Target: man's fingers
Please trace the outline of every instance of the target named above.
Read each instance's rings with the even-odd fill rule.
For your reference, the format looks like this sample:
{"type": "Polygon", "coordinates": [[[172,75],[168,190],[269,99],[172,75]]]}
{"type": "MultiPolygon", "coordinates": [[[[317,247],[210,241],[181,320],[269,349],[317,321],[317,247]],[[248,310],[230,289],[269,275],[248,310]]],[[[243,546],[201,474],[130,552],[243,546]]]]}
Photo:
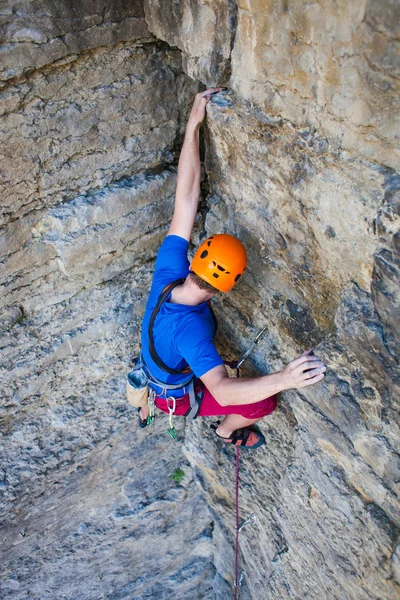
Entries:
{"type": "Polygon", "coordinates": [[[321,366],[319,366],[303,372],[300,377],[302,380],[306,380],[311,378],[318,374],[323,374],[326,372],[326,368],[321,362],[321,366]]]}
{"type": "Polygon", "coordinates": [[[297,370],[302,370],[300,371],[304,372],[312,370],[319,368],[325,368],[325,367],[324,363],[320,360],[319,359],[316,361],[308,361],[300,365],[297,370]]]}
{"type": "Polygon", "coordinates": [[[210,88],[202,92],[199,92],[197,95],[200,100],[206,100],[206,102],[210,102],[208,101],[210,100],[212,95],[217,93],[227,88],[219,87],[217,88],[210,88]]]}
{"type": "Polygon", "coordinates": [[[305,363],[309,363],[321,360],[317,357],[313,355],[307,355],[303,354],[298,358],[293,360],[290,364],[295,368],[305,363]]]}
{"type": "Polygon", "coordinates": [[[213,88],[210,88],[202,92],[200,92],[200,95],[204,97],[205,96],[209,96],[215,93],[217,93],[225,89],[227,89],[223,87],[217,87],[213,88]]]}
{"type": "Polygon", "coordinates": [[[318,382],[322,380],[326,371],[326,367],[322,361],[308,350],[299,357],[288,364],[283,371],[284,374],[288,381],[287,389],[304,387],[318,382]]]}
{"type": "Polygon", "coordinates": [[[319,382],[320,381],[325,377],[325,376],[324,372],[319,374],[305,380],[300,384],[299,383],[298,388],[301,388],[309,386],[319,382]]]}
{"type": "Polygon", "coordinates": [[[309,360],[302,363],[295,368],[292,372],[295,379],[301,382],[312,377],[317,374],[326,372],[326,366],[318,359],[314,361],[309,360]]]}

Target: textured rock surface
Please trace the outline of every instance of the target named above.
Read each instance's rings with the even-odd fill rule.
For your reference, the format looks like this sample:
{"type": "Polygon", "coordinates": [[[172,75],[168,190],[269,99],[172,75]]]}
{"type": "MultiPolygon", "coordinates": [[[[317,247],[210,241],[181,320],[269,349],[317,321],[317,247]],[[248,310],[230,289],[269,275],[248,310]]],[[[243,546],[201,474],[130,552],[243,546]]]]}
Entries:
{"type": "Polygon", "coordinates": [[[2,43],[2,48],[0,56],[1,80],[7,80],[32,71],[88,49],[109,45],[114,45],[119,42],[142,38],[146,40],[151,38],[145,21],[141,0],[132,0],[125,2],[86,0],[82,2],[63,0],[56,3],[46,0],[27,3],[22,0],[3,3],[0,15],[0,28],[2,43]]]}
{"type": "Polygon", "coordinates": [[[183,50],[185,68],[189,75],[200,79],[208,85],[225,84],[226,62],[231,57],[231,85],[236,93],[270,114],[318,129],[323,136],[329,136],[331,145],[353,151],[360,155],[399,170],[400,154],[398,146],[399,117],[396,109],[400,88],[399,30],[400,16],[398,3],[392,0],[362,2],[357,0],[338,3],[332,0],[323,3],[292,0],[279,2],[254,0],[238,0],[236,4],[215,1],[185,0],[173,3],[170,12],[162,12],[159,0],[145,0],[146,17],[151,31],[158,37],[183,50]]]}
{"type": "MultiPolygon", "coordinates": [[[[242,494],[244,517],[255,511],[258,520],[243,532],[242,564],[247,576],[245,598],[318,598],[323,593],[330,598],[397,598],[399,594],[395,555],[399,523],[399,378],[396,333],[398,324],[399,280],[399,179],[389,169],[323,146],[317,132],[267,115],[225,93],[209,105],[206,170],[212,195],[206,219],[206,232],[227,231],[238,234],[250,248],[250,265],[239,287],[217,303],[216,310],[223,324],[223,348],[231,346],[238,357],[260,328],[268,324],[268,336],[255,358],[259,371],[276,370],[306,348],[315,345],[329,368],[323,384],[282,395],[282,413],[265,421],[268,447],[250,459],[244,457],[242,494]]],[[[234,559],[222,550],[233,537],[233,455],[222,460],[216,444],[205,442],[204,425],[194,424],[192,435],[187,437],[188,456],[216,516],[217,570],[227,575],[234,559]]]]}
{"type": "Polygon", "coordinates": [[[236,19],[237,9],[236,2],[231,0],[217,0],[213,2],[204,2],[197,0],[190,0],[186,2],[170,2],[166,11],[162,0],[145,0],[144,4],[146,20],[150,30],[155,36],[182,50],[183,66],[190,77],[200,80],[210,87],[227,82],[230,74],[230,56],[236,28],[236,19]]]}
{"type": "Polygon", "coordinates": [[[36,312],[30,318],[21,316],[20,322],[2,336],[2,424],[3,442],[2,446],[3,498],[9,510],[11,501],[25,502],[24,495],[32,496],[52,470],[66,468],[83,456],[87,456],[96,443],[106,438],[131,416],[125,407],[122,374],[134,349],[131,344],[138,339],[136,329],[143,309],[145,289],[131,284],[135,273],[131,271],[106,286],[102,284],[77,294],[72,298],[36,312]],[[135,300],[132,305],[131,289],[135,300]]]}
{"type": "Polygon", "coordinates": [[[398,3],[392,0],[380,2],[366,1],[307,3],[302,0],[292,0],[280,3],[255,0],[238,0],[238,24],[232,60],[232,86],[240,95],[268,111],[301,124],[311,124],[330,138],[330,143],[340,148],[350,149],[360,155],[398,169],[400,164],[400,153],[398,145],[399,117],[396,108],[400,85],[399,34],[400,12],[398,3]]]}
{"type": "Polygon", "coordinates": [[[207,598],[214,574],[211,519],[177,443],[175,454],[168,455],[166,430],[162,424],[155,435],[137,437],[134,411],[125,404],[123,379],[131,358],[138,348],[139,328],[150,281],[151,264],[170,218],[176,176],[173,168],[182,133],[182,118],[198,86],[182,73],[180,53],[154,41],[147,31],[141,4],[88,3],[51,6],[46,3],[14,4],[2,9],[2,31],[7,42],[2,48],[3,77],[8,80],[2,88],[0,130],[2,151],[1,304],[1,440],[0,485],[3,547],[0,598],[75,598],[170,597],[172,588],[177,597],[207,598]],[[179,465],[187,474],[182,488],[169,479],[179,465]]]}
{"type": "Polygon", "coordinates": [[[157,426],[155,433],[138,435],[128,421],[117,433],[109,435],[106,442],[97,446],[86,463],[75,461],[71,470],[64,469],[62,477],[47,481],[46,491],[21,512],[17,523],[9,523],[2,531],[2,572],[0,592],[2,598],[24,599],[28,597],[52,600],[56,598],[85,599],[157,598],[198,599],[211,598],[213,593],[211,583],[214,575],[212,534],[213,522],[198,488],[193,480],[189,465],[184,461],[180,449],[181,444],[176,443],[174,453],[170,453],[170,442],[163,429],[157,426]],[[177,468],[184,470],[185,476],[181,484],[175,483],[171,478],[177,468]]]}
{"type": "Polygon", "coordinates": [[[144,47],[133,44],[122,44],[112,48],[103,48],[74,59],[66,65],[36,72],[28,79],[19,80],[1,92],[2,113],[0,135],[4,158],[1,181],[3,223],[44,206],[48,207],[89,190],[102,188],[110,183],[172,161],[171,152],[175,142],[181,92],[184,82],[180,69],[179,53],[167,51],[168,58],[154,45],[144,47]]]}
{"type": "Polygon", "coordinates": [[[24,311],[56,303],[70,297],[83,289],[111,279],[116,275],[134,266],[138,267],[152,256],[161,238],[159,229],[169,221],[174,192],[175,174],[164,171],[159,175],[142,175],[131,178],[92,194],[79,196],[67,203],[56,206],[47,211],[35,211],[12,223],[1,240],[2,253],[7,259],[2,275],[4,285],[3,290],[2,307],[21,303],[24,311]]]}
{"type": "Polygon", "coordinates": [[[205,136],[205,196],[193,241],[210,232],[227,231],[241,236],[249,251],[249,268],[238,288],[214,302],[220,325],[218,344],[228,359],[241,355],[265,323],[269,332],[245,367],[244,375],[276,370],[306,348],[315,346],[329,368],[323,385],[282,395],[279,411],[262,423],[268,445],[251,456],[241,452],[241,518],[257,515],[241,534],[242,600],[285,599],[396,600],[400,596],[399,503],[399,370],[398,366],[400,295],[398,138],[398,61],[397,5],[390,1],[310,4],[296,0],[280,3],[175,1],[166,9],[156,0],[137,2],[28,3],[22,1],[1,8],[3,86],[0,93],[1,191],[0,272],[1,296],[1,441],[0,484],[3,550],[0,598],[86,598],[193,598],[224,600],[232,595],[234,554],[234,451],[217,443],[204,420],[180,425],[187,463],[180,444],[169,446],[161,418],[153,435],[137,431],[124,398],[124,375],[139,342],[139,329],[156,252],[170,220],[176,176],[175,169],[188,103],[200,84],[228,83],[232,87],[209,103],[205,136]],[[178,466],[187,474],[181,487],[169,478],[178,466]]]}

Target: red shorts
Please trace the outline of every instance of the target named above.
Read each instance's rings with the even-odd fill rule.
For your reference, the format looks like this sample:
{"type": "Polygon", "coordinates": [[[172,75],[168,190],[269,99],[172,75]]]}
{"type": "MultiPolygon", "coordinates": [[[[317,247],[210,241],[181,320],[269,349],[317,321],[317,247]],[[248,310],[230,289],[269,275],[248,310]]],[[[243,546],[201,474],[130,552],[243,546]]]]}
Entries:
{"type": "MultiPolygon", "coordinates": [[[[272,413],[275,409],[277,405],[277,397],[275,396],[250,404],[242,405],[220,405],[207,388],[198,380],[195,387],[196,393],[203,389],[203,397],[198,416],[222,416],[232,414],[240,415],[248,419],[259,419],[272,413]]],[[[176,408],[174,414],[177,416],[184,416],[189,413],[190,405],[189,395],[188,394],[176,399],[176,408]]],[[[156,396],[155,401],[155,405],[163,412],[168,413],[168,409],[166,399],[160,396],[156,396]]]]}

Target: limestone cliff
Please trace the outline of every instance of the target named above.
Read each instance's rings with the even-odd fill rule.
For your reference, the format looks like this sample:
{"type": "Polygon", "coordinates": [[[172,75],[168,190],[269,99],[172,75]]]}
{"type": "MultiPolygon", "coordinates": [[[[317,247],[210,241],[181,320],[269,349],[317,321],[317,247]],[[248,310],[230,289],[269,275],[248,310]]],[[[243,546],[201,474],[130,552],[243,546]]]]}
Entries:
{"type": "Polygon", "coordinates": [[[165,419],[159,418],[154,432],[136,432],[135,416],[124,400],[124,377],[139,340],[139,329],[155,255],[171,218],[178,155],[189,103],[200,85],[225,84],[229,89],[209,103],[204,134],[203,198],[193,242],[214,231],[236,233],[248,247],[250,267],[237,289],[214,302],[220,325],[219,344],[229,359],[241,355],[264,324],[269,331],[243,372],[272,372],[312,345],[329,367],[323,384],[282,395],[279,410],[262,424],[268,446],[251,455],[241,452],[241,517],[254,513],[257,519],[241,533],[242,599],[320,598],[359,600],[395,600],[400,596],[399,503],[399,200],[399,9],[394,0],[309,3],[299,0],[276,2],[178,0],[166,7],[160,1],[6,2],[0,13],[2,52],[0,56],[1,221],[0,242],[2,380],[0,489],[3,523],[1,597],[18,599],[171,598],[225,599],[232,596],[234,521],[234,451],[215,442],[207,420],[181,423],[179,440],[174,447],[165,434],[165,419]],[[186,473],[182,483],[172,480],[178,466],[186,473]]]}

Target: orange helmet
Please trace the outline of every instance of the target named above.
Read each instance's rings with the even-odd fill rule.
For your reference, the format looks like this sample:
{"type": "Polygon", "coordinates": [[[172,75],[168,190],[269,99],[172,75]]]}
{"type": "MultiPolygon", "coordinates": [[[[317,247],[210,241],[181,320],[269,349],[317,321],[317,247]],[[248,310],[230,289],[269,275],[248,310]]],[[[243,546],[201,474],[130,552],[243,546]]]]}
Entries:
{"type": "Polygon", "coordinates": [[[230,290],[240,278],[247,266],[247,257],[245,248],[239,240],[228,234],[217,234],[210,237],[200,245],[195,254],[191,265],[192,271],[205,281],[220,291],[226,292],[230,290]]]}

